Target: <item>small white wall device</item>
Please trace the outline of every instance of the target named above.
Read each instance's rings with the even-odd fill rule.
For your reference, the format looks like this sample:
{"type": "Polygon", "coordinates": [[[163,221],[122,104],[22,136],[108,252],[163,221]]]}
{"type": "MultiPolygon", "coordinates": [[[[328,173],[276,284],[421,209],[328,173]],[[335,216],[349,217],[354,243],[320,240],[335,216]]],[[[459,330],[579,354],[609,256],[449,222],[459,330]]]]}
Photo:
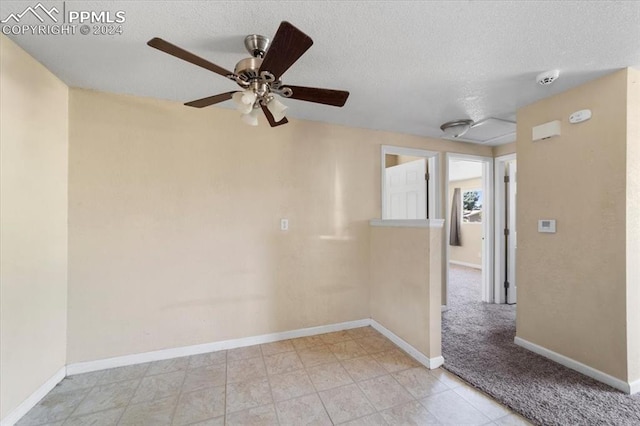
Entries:
{"type": "Polygon", "coordinates": [[[586,121],[590,119],[592,115],[591,110],[587,109],[577,111],[571,114],[569,118],[569,123],[574,124],[580,123],[586,121]]]}
{"type": "Polygon", "coordinates": [[[542,219],[538,221],[538,232],[543,233],[556,233],[556,220],[550,219],[542,219]]]}
{"type": "Polygon", "coordinates": [[[532,130],[532,140],[537,141],[551,138],[552,137],[561,135],[561,123],[558,119],[554,121],[549,122],[533,127],[532,130]]]}

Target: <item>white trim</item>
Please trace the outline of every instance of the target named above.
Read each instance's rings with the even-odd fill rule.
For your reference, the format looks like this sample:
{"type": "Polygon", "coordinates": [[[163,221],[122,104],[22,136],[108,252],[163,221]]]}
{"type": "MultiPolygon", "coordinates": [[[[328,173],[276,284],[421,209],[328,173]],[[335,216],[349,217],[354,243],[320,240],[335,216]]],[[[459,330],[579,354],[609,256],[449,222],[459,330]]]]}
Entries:
{"type": "Polygon", "coordinates": [[[428,367],[430,369],[435,369],[441,367],[444,363],[444,357],[442,356],[437,356],[439,357],[431,358],[429,360],[430,363],[428,367]]]}
{"type": "Polygon", "coordinates": [[[74,363],[67,366],[67,375],[72,375],[137,364],[211,352],[279,341],[289,339],[362,327],[370,325],[370,319],[359,320],[282,332],[216,342],[167,349],[84,362],[74,363]]]}
{"type": "Polygon", "coordinates": [[[444,219],[430,219],[426,220],[422,219],[408,219],[404,220],[394,219],[373,219],[369,221],[370,226],[381,227],[401,227],[424,228],[442,228],[444,224],[444,219]]]}
{"type": "Polygon", "coordinates": [[[485,162],[489,160],[493,160],[493,157],[476,155],[470,154],[464,154],[451,152],[447,152],[446,156],[447,159],[452,158],[459,161],[483,162],[485,162]]]}
{"type": "Polygon", "coordinates": [[[34,392],[12,411],[0,422],[0,426],[12,426],[16,423],[53,389],[59,382],[63,380],[66,374],[66,368],[63,366],[51,377],[34,392]]]}
{"type": "Polygon", "coordinates": [[[505,162],[512,161],[517,159],[517,153],[509,153],[511,154],[506,154],[501,156],[495,157],[495,160],[498,161],[505,162]]]}
{"type": "Polygon", "coordinates": [[[482,269],[482,265],[480,264],[476,264],[465,262],[453,260],[450,260],[449,263],[451,264],[463,266],[481,270],[482,269]]]}
{"type": "Polygon", "coordinates": [[[484,202],[483,220],[482,224],[483,228],[482,261],[482,301],[490,303],[494,302],[494,216],[494,159],[491,157],[463,154],[451,153],[446,153],[445,162],[445,184],[443,185],[446,195],[445,215],[447,223],[445,227],[445,241],[444,252],[446,269],[445,274],[446,289],[445,302],[449,304],[449,278],[450,248],[449,244],[450,228],[449,224],[451,213],[451,206],[449,202],[449,185],[450,161],[469,161],[482,163],[483,167],[482,181],[484,202]]]}
{"type": "Polygon", "coordinates": [[[405,156],[422,157],[432,157],[437,155],[440,153],[437,151],[432,151],[414,148],[410,148],[390,145],[382,145],[383,157],[385,153],[386,154],[401,155],[405,156]]]}
{"type": "Polygon", "coordinates": [[[506,303],[504,291],[504,238],[504,228],[505,217],[504,210],[505,194],[504,181],[505,167],[506,163],[517,159],[516,153],[512,153],[494,158],[494,190],[495,200],[494,213],[495,217],[494,232],[494,299],[495,303],[506,303]]]}
{"type": "Polygon", "coordinates": [[[381,217],[385,217],[386,188],[385,190],[385,154],[402,155],[426,158],[430,177],[428,184],[429,199],[428,197],[429,207],[428,215],[430,219],[441,218],[441,192],[440,157],[440,152],[426,150],[387,145],[381,145],[381,165],[380,169],[381,179],[381,209],[380,213],[381,217]]]}
{"type": "Polygon", "coordinates": [[[433,358],[429,358],[397,335],[389,330],[373,319],[370,319],[371,326],[382,334],[407,353],[417,361],[429,369],[434,369],[442,366],[444,362],[444,358],[440,356],[433,358]]]}
{"type": "Polygon", "coordinates": [[[606,384],[628,394],[639,392],[640,380],[632,383],[631,384],[579,362],[575,360],[533,343],[519,337],[515,337],[514,342],[515,344],[551,360],[567,367],[587,376],[606,384]]]}
{"type": "Polygon", "coordinates": [[[492,157],[489,161],[485,160],[483,170],[483,196],[485,200],[486,207],[483,214],[487,217],[483,221],[483,234],[482,263],[483,286],[482,291],[483,302],[494,303],[493,292],[494,272],[493,268],[494,258],[494,241],[493,237],[494,227],[494,209],[493,205],[494,191],[494,161],[492,157]]]}

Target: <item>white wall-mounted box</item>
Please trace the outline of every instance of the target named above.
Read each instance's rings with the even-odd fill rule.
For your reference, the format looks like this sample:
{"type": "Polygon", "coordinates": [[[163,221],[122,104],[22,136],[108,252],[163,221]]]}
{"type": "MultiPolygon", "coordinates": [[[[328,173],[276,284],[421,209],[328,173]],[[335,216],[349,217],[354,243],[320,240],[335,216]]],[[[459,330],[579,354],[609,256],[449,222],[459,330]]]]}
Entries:
{"type": "Polygon", "coordinates": [[[547,139],[561,134],[561,121],[557,120],[549,122],[533,127],[532,132],[532,140],[535,141],[547,139]]]}
{"type": "Polygon", "coordinates": [[[572,113],[569,117],[569,123],[574,124],[580,123],[586,121],[590,119],[592,115],[591,110],[587,109],[582,110],[572,113]]]}

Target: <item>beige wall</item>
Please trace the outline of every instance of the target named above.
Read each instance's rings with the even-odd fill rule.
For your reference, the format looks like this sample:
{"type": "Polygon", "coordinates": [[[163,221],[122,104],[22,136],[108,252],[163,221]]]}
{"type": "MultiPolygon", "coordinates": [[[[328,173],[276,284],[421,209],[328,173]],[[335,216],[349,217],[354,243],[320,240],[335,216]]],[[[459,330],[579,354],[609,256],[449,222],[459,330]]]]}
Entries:
{"type": "Polygon", "coordinates": [[[627,122],[628,129],[627,140],[627,188],[626,192],[627,200],[627,214],[626,218],[627,234],[626,258],[627,262],[627,314],[628,328],[627,332],[628,344],[628,371],[629,381],[640,381],[640,261],[640,204],[640,70],[634,69],[628,69],[628,99],[627,122]]]}
{"type": "Polygon", "coordinates": [[[424,228],[380,227],[372,226],[371,231],[370,263],[371,267],[371,317],[430,358],[440,357],[441,325],[440,295],[441,287],[441,228],[424,228]]]}
{"type": "Polygon", "coordinates": [[[403,155],[385,154],[385,168],[387,168],[413,161],[420,160],[424,159],[424,157],[418,157],[403,155]]]}
{"type": "Polygon", "coordinates": [[[380,216],[380,152],[382,144],[485,155],[491,148],[459,143],[296,120],[275,130],[243,125],[235,111],[217,108],[191,109],[176,103],[72,89],[70,97],[69,326],[68,362],[77,362],[365,318],[369,316],[369,219],[380,216]],[[280,217],[290,219],[289,232],[279,231],[280,217]]]}
{"type": "Polygon", "coordinates": [[[518,192],[518,250],[517,257],[518,297],[517,336],[623,380],[627,379],[627,342],[625,225],[627,144],[627,72],[623,70],[520,109],[517,114],[518,192]],[[531,142],[531,127],[553,120],[562,120],[561,136],[538,142],[531,142]],[[573,126],[568,123],[568,117],[572,112],[586,108],[592,109],[593,119],[573,126]],[[537,232],[537,219],[557,219],[557,234],[542,234],[537,232]]]}
{"type": "Polygon", "coordinates": [[[67,211],[68,89],[63,83],[6,37],[0,35],[0,121],[1,181],[0,198],[1,236],[0,297],[0,418],[4,418],[24,400],[65,365],[67,294],[67,211]]]}
{"type": "Polygon", "coordinates": [[[506,144],[492,147],[492,153],[493,157],[497,157],[505,155],[510,154],[516,153],[516,142],[506,144]]]}
{"type": "Polygon", "coordinates": [[[385,154],[385,168],[393,167],[394,166],[398,165],[398,156],[393,154],[385,154]]]}
{"type": "MultiPolygon", "coordinates": [[[[473,265],[482,266],[482,236],[483,228],[482,223],[469,223],[461,222],[460,230],[462,246],[449,246],[450,250],[450,261],[455,261],[473,265]]],[[[482,178],[475,178],[449,182],[448,189],[448,206],[452,205],[454,189],[460,188],[462,194],[465,190],[472,189],[482,189],[482,178]]]]}

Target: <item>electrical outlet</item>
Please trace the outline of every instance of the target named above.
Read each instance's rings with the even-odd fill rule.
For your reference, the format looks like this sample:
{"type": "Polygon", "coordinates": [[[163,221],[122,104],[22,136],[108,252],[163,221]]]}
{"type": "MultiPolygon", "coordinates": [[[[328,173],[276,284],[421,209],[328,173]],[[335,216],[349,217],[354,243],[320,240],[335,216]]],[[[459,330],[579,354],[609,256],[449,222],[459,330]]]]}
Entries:
{"type": "Polygon", "coordinates": [[[283,231],[287,231],[289,228],[289,224],[288,219],[284,218],[280,220],[280,229],[283,231]]]}

